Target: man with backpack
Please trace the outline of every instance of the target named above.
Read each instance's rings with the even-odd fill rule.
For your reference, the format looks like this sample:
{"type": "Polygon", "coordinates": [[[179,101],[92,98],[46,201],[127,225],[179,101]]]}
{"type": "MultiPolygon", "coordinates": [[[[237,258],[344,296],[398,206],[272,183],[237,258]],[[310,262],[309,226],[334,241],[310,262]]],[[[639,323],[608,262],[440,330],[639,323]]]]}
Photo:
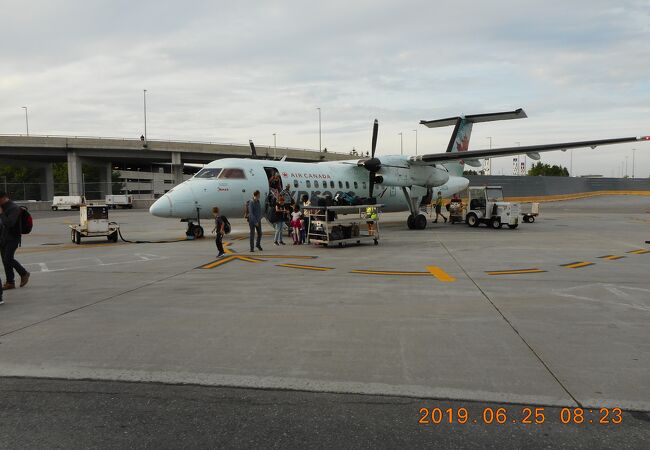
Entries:
{"type": "Polygon", "coordinates": [[[216,234],[216,244],[218,251],[217,259],[225,255],[223,243],[223,238],[227,231],[226,228],[225,216],[221,216],[218,207],[213,207],[212,210],[215,226],[211,233],[216,234]]]}
{"type": "Polygon", "coordinates": [[[246,203],[245,212],[245,217],[249,224],[250,234],[250,252],[254,252],[254,242],[258,250],[262,251],[261,242],[262,230],[261,226],[262,214],[260,199],[260,191],[256,190],[253,194],[253,198],[246,203]],[[255,242],[255,233],[257,233],[257,238],[255,242]]]}
{"type": "MultiPolygon", "coordinates": [[[[5,271],[6,281],[2,288],[4,290],[15,289],[14,270],[20,275],[21,280],[20,287],[24,287],[29,281],[30,274],[15,258],[15,253],[21,242],[21,237],[23,233],[23,220],[29,217],[29,213],[11,201],[6,192],[0,192],[0,250],[5,271]]],[[[26,233],[32,230],[24,230],[26,233]]]]}

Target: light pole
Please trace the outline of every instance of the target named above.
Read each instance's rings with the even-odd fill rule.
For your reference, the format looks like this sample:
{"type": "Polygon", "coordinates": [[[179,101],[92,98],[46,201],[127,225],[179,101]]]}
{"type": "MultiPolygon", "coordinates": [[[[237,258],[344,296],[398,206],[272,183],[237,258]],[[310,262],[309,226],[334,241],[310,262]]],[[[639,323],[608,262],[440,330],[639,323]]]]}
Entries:
{"type": "MultiPolygon", "coordinates": [[[[517,161],[518,167],[517,171],[518,175],[523,175],[525,172],[525,166],[523,172],[521,168],[521,163],[520,156],[522,155],[517,155],[517,161]]],[[[521,142],[518,141],[514,143],[519,147],[521,146],[521,142]]],[[[525,156],[523,157],[525,158],[525,156]]],[[[525,161],[525,159],[523,160],[525,161]]]]}
{"type": "Polygon", "coordinates": [[[635,176],[635,153],[636,149],[632,149],[632,177],[634,180],[635,176]]]}
{"type": "Polygon", "coordinates": [[[273,133],[274,145],[274,160],[278,159],[277,158],[276,154],[277,152],[276,137],[276,133],[273,133]]]}
{"type": "Polygon", "coordinates": [[[415,154],[417,157],[418,151],[418,131],[419,130],[415,129],[411,131],[414,131],[415,133],[415,154]]]}
{"type": "MultiPolygon", "coordinates": [[[[486,158],[485,163],[486,175],[491,175],[491,162],[490,158],[486,158]]],[[[487,138],[489,141],[489,149],[492,149],[492,136],[488,136],[487,138]]]]}
{"type": "Polygon", "coordinates": [[[315,108],[318,110],[319,130],[319,151],[322,151],[322,137],[321,118],[321,108],[319,107],[315,108]]]}
{"type": "Polygon", "coordinates": [[[147,141],[147,115],[146,96],[147,91],[145,88],[143,91],[143,97],[144,117],[144,136],[145,144],[147,141]]]}
{"type": "Polygon", "coordinates": [[[26,135],[29,136],[29,132],[28,115],[28,109],[26,106],[22,106],[22,107],[25,111],[26,130],[26,135]]]}
{"type": "Polygon", "coordinates": [[[627,178],[628,172],[628,157],[626,154],[625,159],[625,176],[623,177],[627,178]]]}
{"type": "Polygon", "coordinates": [[[398,134],[400,137],[400,155],[403,155],[403,132],[399,132],[398,134]]]}
{"type": "Polygon", "coordinates": [[[573,149],[571,149],[570,152],[570,175],[572,178],[573,174],[574,176],[572,168],[573,162],[573,149]]]}

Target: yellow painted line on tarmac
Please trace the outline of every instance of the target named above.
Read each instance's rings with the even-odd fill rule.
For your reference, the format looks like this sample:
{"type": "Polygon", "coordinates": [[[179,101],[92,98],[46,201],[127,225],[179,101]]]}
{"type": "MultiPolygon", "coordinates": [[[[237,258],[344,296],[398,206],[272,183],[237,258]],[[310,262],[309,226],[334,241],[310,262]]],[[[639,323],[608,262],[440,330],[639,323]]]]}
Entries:
{"type": "Polygon", "coordinates": [[[69,250],[76,249],[85,249],[90,248],[105,247],[110,248],[116,245],[124,245],[121,243],[103,242],[105,243],[87,244],[83,244],[79,245],[75,244],[51,245],[44,247],[39,247],[19,248],[17,254],[28,254],[33,253],[52,252],[69,250]]]}
{"type": "Polygon", "coordinates": [[[239,255],[231,255],[229,256],[223,257],[220,259],[204,265],[199,267],[202,269],[212,269],[219,266],[226,264],[235,260],[239,260],[248,262],[253,263],[259,263],[263,261],[258,259],[239,255]]]}
{"type": "Polygon", "coordinates": [[[561,265],[561,267],[569,268],[572,269],[581,268],[589,266],[596,264],[595,263],[584,261],[579,261],[581,262],[577,262],[566,264],[561,265]]]}
{"type": "Polygon", "coordinates": [[[606,255],[598,257],[599,259],[612,260],[617,260],[625,258],[625,256],[615,255],[606,255]]]}
{"type": "Polygon", "coordinates": [[[442,269],[440,267],[434,266],[428,266],[426,267],[430,274],[437,278],[439,281],[446,282],[455,282],[456,278],[450,275],[442,269]]]}
{"type": "Polygon", "coordinates": [[[255,258],[264,259],[314,259],[318,258],[316,256],[302,255],[269,255],[263,254],[259,253],[261,254],[255,256],[255,258]]]}
{"type": "Polygon", "coordinates": [[[641,254],[650,253],[650,250],[642,249],[636,249],[638,250],[634,250],[626,252],[626,253],[631,254],[641,254]]]}
{"type": "Polygon", "coordinates": [[[530,268],[526,269],[516,269],[512,270],[494,271],[487,271],[486,274],[491,275],[515,275],[519,274],[542,273],[547,271],[541,269],[535,268],[530,268]]]}
{"type": "Polygon", "coordinates": [[[416,272],[394,271],[385,271],[363,270],[351,270],[350,273],[360,274],[375,275],[398,276],[431,276],[431,272],[416,272]]]}
{"type": "Polygon", "coordinates": [[[280,267],[308,270],[317,271],[327,271],[335,269],[330,267],[311,266],[307,265],[289,264],[278,264],[275,266],[280,267]]]}

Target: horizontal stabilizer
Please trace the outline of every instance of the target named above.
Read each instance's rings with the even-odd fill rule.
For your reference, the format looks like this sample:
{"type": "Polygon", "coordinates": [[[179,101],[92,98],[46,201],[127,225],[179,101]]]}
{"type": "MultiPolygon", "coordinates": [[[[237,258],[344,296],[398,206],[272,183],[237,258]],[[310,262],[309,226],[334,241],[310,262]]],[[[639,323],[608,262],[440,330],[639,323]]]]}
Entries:
{"type": "Polygon", "coordinates": [[[482,166],[482,164],[479,160],[475,159],[470,159],[468,160],[463,160],[464,163],[472,167],[478,168],[482,166]]]}
{"type": "Polygon", "coordinates": [[[453,117],[435,120],[421,120],[420,124],[424,125],[430,128],[435,128],[456,125],[459,120],[463,119],[468,123],[475,123],[495,121],[517,119],[526,118],[527,116],[525,112],[521,107],[519,109],[512,111],[478,114],[453,117]]]}

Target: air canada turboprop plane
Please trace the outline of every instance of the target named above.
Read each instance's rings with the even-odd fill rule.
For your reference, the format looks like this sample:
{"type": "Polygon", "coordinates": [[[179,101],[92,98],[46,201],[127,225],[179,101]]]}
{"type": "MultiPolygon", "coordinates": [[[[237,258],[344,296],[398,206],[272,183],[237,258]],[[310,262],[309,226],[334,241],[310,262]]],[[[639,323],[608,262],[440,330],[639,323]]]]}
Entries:
{"type": "Polygon", "coordinates": [[[251,142],[252,158],[225,158],[209,163],[190,179],[176,186],[151,205],[150,212],[154,216],[176,218],[188,223],[188,233],[198,238],[204,234],[199,220],[210,218],[212,207],[218,206],[222,214],[229,217],[243,217],[245,203],[256,189],[262,193],[261,198],[264,203],[270,191],[270,179],[275,173],[280,176],[283,187],[290,187],[292,198],[299,201],[305,193],[311,198],[320,195],[334,195],[344,192],[360,197],[376,197],[385,212],[410,211],[406,224],[412,229],[424,229],[427,224],[426,216],[420,213],[420,205],[427,202],[441,191],[444,198],[468,188],[469,180],[462,176],[464,164],[476,167],[481,165],[479,159],[511,155],[526,154],[533,160],[539,160],[542,152],[580,148],[586,148],[644,140],[650,142],[650,136],[621,138],[468,151],[473,123],[526,118],[523,108],[512,111],[462,116],[419,122],[429,128],[454,126],[453,132],[445,152],[411,156],[401,155],[375,156],[379,122],[374,122],[370,157],[352,160],[309,163],[256,159],[255,145],[251,142]]]}

